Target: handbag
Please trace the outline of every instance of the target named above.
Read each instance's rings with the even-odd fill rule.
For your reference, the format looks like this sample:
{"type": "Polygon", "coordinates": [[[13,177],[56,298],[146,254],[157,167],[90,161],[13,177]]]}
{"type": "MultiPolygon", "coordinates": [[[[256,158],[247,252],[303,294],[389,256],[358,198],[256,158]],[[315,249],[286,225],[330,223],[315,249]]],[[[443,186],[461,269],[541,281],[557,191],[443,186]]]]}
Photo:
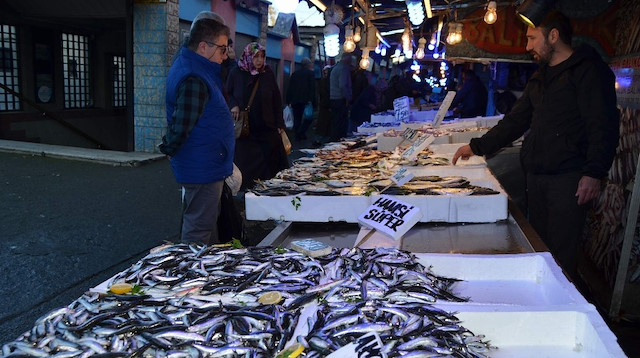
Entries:
{"type": "Polygon", "coordinates": [[[285,130],[282,130],[280,134],[281,134],[281,138],[285,152],[288,156],[291,153],[292,145],[287,135],[285,130]]]}
{"type": "Polygon", "coordinates": [[[235,138],[242,138],[248,136],[250,132],[249,123],[249,116],[250,108],[256,93],[259,82],[259,78],[255,84],[247,106],[239,112],[238,119],[234,120],[234,124],[235,138]]]}

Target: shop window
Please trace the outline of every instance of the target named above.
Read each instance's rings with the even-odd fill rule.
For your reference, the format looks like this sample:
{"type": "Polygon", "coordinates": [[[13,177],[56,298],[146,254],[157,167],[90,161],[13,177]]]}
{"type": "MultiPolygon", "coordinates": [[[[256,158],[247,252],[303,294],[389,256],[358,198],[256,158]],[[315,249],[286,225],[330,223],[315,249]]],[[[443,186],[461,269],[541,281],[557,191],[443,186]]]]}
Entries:
{"type": "Polygon", "coordinates": [[[63,61],[63,76],[64,102],[65,108],[86,108],[93,105],[90,89],[89,42],[88,37],[82,35],[62,33],[62,39],[63,61]]]}
{"type": "MultiPolygon", "coordinates": [[[[16,30],[15,26],[6,25],[0,24],[0,83],[16,93],[20,93],[19,78],[18,70],[19,70],[18,60],[17,39],[16,30]]],[[[0,87],[0,111],[15,111],[21,109],[21,103],[19,99],[4,88],[0,87]]]]}
{"type": "Polygon", "coordinates": [[[126,106],[126,70],[125,57],[121,56],[113,56],[112,61],[112,70],[113,76],[112,81],[113,103],[112,103],[114,107],[122,107],[126,106]]]}

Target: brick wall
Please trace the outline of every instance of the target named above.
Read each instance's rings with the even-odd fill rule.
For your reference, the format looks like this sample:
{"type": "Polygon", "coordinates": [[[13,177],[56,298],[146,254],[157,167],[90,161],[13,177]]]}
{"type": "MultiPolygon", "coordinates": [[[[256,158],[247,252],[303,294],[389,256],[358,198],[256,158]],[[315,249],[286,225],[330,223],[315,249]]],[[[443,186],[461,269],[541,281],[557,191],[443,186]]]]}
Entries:
{"type": "Polygon", "coordinates": [[[134,38],[133,42],[134,60],[134,127],[135,151],[148,152],[158,152],[157,146],[160,142],[166,128],[165,101],[165,89],[166,77],[172,58],[179,47],[178,15],[179,9],[178,0],[168,0],[164,3],[134,4],[134,38]]]}

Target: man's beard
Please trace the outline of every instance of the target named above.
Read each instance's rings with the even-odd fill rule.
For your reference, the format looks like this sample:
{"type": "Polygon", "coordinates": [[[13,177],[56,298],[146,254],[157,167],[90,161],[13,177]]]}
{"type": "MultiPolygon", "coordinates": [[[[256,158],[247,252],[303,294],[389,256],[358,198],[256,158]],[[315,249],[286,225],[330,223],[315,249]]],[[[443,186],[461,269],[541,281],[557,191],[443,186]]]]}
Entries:
{"type": "Polygon", "coordinates": [[[550,64],[549,63],[555,50],[549,43],[545,38],[545,41],[543,47],[539,53],[534,51],[530,51],[534,58],[536,60],[535,61],[542,65],[550,64]]]}

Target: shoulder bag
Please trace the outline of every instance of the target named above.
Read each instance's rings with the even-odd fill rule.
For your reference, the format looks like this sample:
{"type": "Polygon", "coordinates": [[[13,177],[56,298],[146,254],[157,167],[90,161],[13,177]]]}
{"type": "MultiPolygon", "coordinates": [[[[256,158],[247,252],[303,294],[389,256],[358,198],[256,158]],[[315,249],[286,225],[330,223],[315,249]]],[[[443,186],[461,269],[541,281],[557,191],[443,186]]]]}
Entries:
{"type": "Polygon", "coordinates": [[[250,134],[249,123],[249,115],[250,109],[258,87],[259,79],[255,83],[253,90],[246,108],[240,111],[237,119],[234,120],[234,124],[235,138],[241,138],[246,137],[250,134]]]}

